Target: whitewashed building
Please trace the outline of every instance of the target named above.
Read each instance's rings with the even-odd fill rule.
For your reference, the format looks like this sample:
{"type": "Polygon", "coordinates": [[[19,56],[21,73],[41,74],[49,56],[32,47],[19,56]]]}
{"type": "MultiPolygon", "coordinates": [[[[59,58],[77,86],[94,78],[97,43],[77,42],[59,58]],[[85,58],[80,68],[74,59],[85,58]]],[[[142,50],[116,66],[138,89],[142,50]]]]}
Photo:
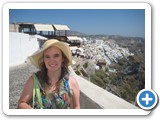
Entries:
{"type": "Polygon", "coordinates": [[[10,32],[9,35],[9,66],[14,66],[25,62],[27,57],[31,55],[34,52],[39,49],[39,44],[38,40],[44,39],[43,40],[47,38],[43,37],[42,37],[38,35],[30,35],[23,33],[14,32],[10,32]]]}

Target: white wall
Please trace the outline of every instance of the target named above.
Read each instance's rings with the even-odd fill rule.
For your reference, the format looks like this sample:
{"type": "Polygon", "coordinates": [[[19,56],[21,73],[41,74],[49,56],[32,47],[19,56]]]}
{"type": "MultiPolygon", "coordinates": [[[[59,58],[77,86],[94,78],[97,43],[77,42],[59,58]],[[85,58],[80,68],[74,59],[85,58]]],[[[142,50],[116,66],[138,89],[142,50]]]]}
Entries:
{"type": "Polygon", "coordinates": [[[9,66],[12,66],[20,64],[25,62],[26,58],[30,55],[37,50],[38,50],[39,47],[38,42],[36,37],[32,36],[31,36],[27,34],[22,33],[10,32],[9,35],[9,66]]]}

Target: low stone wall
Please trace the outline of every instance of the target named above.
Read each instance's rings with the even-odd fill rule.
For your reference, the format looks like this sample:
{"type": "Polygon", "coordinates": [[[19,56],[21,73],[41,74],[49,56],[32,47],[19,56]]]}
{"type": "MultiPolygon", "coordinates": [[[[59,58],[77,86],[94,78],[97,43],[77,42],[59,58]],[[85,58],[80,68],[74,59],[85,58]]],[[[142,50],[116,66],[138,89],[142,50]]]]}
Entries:
{"type": "Polygon", "coordinates": [[[101,107],[92,100],[87,96],[83,93],[81,91],[80,96],[80,108],[83,109],[103,109],[101,107]]]}

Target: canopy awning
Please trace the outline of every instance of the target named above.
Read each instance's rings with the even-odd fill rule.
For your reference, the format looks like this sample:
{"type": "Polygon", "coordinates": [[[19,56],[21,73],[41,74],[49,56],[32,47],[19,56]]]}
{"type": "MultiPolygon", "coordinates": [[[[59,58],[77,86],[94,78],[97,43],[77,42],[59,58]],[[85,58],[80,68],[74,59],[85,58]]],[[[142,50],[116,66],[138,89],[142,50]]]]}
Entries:
{"type": "Polygon", "coordinates": [[[36,31],[54,31],[53,26],[48,24],[34,24],[36,31]]]}
{"type": "Polygon", "coordinates": [[[68,26],[66,25],[62,25],[58,24],[60,25],[53,24],[53,25],[56,31],[57,30],[70,30],[68,26]]]}
{"type": "Polygon", "coordinates": [[[79,41],[83,41],[81,37],[73,36],[69,36],[67,37],[69,41],[73,41],[78,40],[79,41]]]}

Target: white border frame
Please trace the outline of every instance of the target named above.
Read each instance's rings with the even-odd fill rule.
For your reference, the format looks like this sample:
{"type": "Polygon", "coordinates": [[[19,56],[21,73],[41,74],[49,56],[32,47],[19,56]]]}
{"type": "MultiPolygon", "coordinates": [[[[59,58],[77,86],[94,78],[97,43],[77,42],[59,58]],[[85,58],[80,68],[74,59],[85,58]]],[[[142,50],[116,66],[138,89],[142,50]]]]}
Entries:
{"type": "Polygon", "coordinates": [[[41,109],[40,110],[34,109],[9,109],[9,9],[145,9],[145,89],[151,89],[151,7],[149,4],[145,3],[6,3],[3,7],[3,112],[7,115],[147,115],[151,112],[149,111],[145,111],[141,109],[82,109],[74,110],[70,109],[64,110],[51,109],[47,110],[41,109]]]}

